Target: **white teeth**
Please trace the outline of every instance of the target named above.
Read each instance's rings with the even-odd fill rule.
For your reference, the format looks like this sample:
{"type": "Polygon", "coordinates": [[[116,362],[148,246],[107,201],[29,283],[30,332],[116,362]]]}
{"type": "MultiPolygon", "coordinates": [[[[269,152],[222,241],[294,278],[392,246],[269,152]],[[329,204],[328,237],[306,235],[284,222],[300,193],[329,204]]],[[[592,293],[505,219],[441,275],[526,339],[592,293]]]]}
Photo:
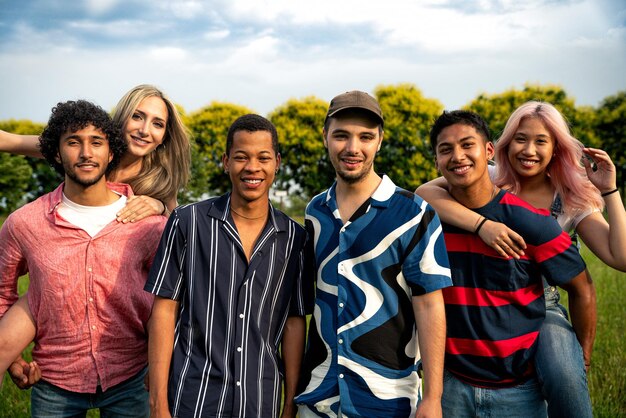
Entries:
{"type": "Polygon", "coordinates": [[[520,159],[520,161],[523,165],[532,166],[538,163],[538,161],[534,161],[530,160],[520,159]]]}
{"type": "Polygon", "coordinates": [[[452,171],[460,174],[465,172],[469,170],[470,168],[470,166],[464,166],[462,167],[457,167],[451,170],[452,171]]]}
{"type": "Polygon", "coordinates": [[[245,179],[244,181],[243,179],[243,182],[251,184],[257,184],[261,183],[261,180],[256,179],[256,180],[249,179],[245,179]]]}

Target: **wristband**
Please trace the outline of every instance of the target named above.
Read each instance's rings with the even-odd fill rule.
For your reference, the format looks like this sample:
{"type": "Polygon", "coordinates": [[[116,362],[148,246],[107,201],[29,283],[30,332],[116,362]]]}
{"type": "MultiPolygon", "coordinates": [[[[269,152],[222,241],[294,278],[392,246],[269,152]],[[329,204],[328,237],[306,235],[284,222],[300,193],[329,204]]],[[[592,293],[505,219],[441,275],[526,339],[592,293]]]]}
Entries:
{"type": "Polygon", "coordinates": [[[604,197],[605,197],[612,194],[616,192],[618,192],[618,188],[616,188],[612,190],[607,192],[601,193],[601,196],[604,197]]]}
{"type": "Polygon", "coordinates": [[[483,218],[481,222],[478,225],[474,232],[476,234],[478,234],[480,230],[484,224],[488,219],[487,218],[483,218]]]}

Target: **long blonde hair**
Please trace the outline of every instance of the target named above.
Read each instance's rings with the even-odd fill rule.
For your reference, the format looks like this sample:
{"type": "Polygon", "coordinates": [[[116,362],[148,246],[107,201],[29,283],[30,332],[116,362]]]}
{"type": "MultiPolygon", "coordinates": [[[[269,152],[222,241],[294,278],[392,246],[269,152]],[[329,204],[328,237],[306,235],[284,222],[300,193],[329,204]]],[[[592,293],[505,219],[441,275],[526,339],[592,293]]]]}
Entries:
{"type": "Polygon", "coordinates": [[[494,182],[499,186],[503,187],[516,194],[520,192],[521,186],[519,177],[511,165],[507,155],[509,145],[523,119],[528,118],[538,118],[552,135],[555,141],[554,154],[546,170],[552,184],[560,196],[563,203],[563,209],[566,214],[572,215],[576,212],[591,209],[603,210],[604,204],[599,192],[586,176],[586,172],[580,161],[583,157],[582,149],[584,144],[571,135],[568,125],[561,113],[553,105],[544,102],[530,101],[520,106],[512,113],[507,122],[502,134],[495,145],[495,157],[497,165],[497,174],[494,182]]]}
{"type": "Polygon", "coordinates": [[[177,194],[188,182],[190,171],[190,133],[183,123],[178,111],[172,102],[164,93],[154,86],[150,85],[138,85],[126,93],[120,100],[114,110],[112,117],[115,123],[124,129],[126,124],[142,101],[149,97],[158,97],[163,100],[167,108],[168,116],[163,143],[152,152],[143,157],[141,169],[137,176],[127,181],[131,186],[135,194],[148,196],[165,202],[176,198],[177,194]]]}

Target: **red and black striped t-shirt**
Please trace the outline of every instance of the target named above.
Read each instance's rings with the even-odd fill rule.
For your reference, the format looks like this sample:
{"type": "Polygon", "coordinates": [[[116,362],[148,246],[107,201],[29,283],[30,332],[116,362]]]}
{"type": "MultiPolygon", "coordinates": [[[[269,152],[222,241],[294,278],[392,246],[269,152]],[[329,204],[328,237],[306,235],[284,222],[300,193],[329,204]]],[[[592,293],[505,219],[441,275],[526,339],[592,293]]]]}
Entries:
{"type": "Polygon", "coordinates": [[[517,385],[533,374],[532,362],[538,333],[545,315],[545,305],[543,293],[542,273],[553,286],[566,283],[584,270],[585,264],[568,236],[546,210],[537,209],[509,192],[501,191],[491,202],[475,211],[491,220],[505,224],[523,237],[527,245],[525,256],[518,260],[500,256],[476,235],[443,223],[443,229],[451,267],[453,286],[443,290],[446,307],[447,330],[445,367],[459,379],[475,386],[498,388],[517,385]]]}

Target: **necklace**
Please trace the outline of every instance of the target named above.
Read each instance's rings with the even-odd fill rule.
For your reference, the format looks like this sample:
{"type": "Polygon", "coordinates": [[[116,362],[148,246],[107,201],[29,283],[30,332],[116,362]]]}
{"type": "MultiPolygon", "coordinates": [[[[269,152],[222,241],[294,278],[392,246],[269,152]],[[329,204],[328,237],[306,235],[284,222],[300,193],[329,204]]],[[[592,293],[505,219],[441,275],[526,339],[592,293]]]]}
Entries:
{"type": "Polygon", "coordinates": [[[249,217],[241,214],[234,210],[235,209],[231,207],[230,209],[233,213],[242,218],[249,220],[255,220],[263,218],[267,216],[267,213],[257,217],[249,217]]]}

